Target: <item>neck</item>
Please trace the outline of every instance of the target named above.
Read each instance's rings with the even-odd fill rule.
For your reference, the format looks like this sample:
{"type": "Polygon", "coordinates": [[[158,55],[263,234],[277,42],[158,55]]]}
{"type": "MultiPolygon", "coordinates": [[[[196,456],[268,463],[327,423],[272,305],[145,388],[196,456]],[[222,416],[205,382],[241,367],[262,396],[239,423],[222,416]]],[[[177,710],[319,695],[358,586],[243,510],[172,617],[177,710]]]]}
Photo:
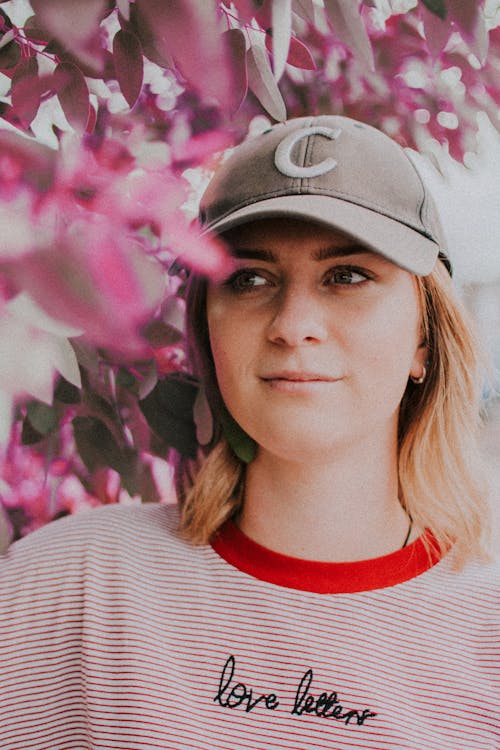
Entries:
{"type": "Polygon", "coordinates": [[[362,452],[349,450],[329,456],[327,461],[295,461],[280,457],[260,449],[254,462],[248,466],[243,509],[238,522],[242,531],[257,542],[270,549],[288,555],[321,561],[351,561],[376,557],[392,552],[402,546],[409,528],[409,519],[398,499],[397,448],[394,439],[391,446],[380,441],[367,439],[362,452]]]}

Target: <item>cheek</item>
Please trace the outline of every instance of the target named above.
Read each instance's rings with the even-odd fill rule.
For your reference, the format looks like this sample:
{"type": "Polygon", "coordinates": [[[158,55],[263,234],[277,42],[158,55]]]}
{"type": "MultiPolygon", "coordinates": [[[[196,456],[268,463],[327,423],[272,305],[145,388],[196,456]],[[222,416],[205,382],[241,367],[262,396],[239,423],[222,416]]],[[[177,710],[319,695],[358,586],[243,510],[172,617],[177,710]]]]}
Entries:
{"type": "Polygon", "coordinates": [[[214,330],[210,337],[211,347],[215,368],[218,385],[224,398],[226,389],[231,383],[237,381],[238,377],[238,369],[240,362],[237,345],[237,342],[232,341],[228,336],[224,337],[219,335],[220,331],[214,330]]]}
{"type": "Polygon", "coordinates": [[[239,382],[245,369],[245,364],[248,352],[249,337],[242,328],[242,322],[238,320],[238,316],[228,306],[224,301],[219,299],[217,295],[208,293],[207,298],[207,317],[210,343],[218,384],[222,395],[225,401],[231,395],[226,392],[233,389],[235,384],[239,382]]]}
{"type": "Polygon", "coordinates": [[[226,307],[218,294],[209,287],[207,294],[206,311],[209,336],[210,343],[213,356],[216,363],[227,344],[228,334],[228,322],[229,316],[226,307]]]}
{"type": "Polygon", "coordinates": [[[372,315],[366,326],[360,326],[358,331],[364,330],[364,335],[358,339],[357,350],[360,360],[365,363],[360,369],[363,379],[367,385],[368,396],[378,401],[384,398],[388,399],[394,406],[398,404],[405,390],[420,342],[420,316],[416,296],[412,294],[391,300],[391,304],[384,305],[372,315]]]}

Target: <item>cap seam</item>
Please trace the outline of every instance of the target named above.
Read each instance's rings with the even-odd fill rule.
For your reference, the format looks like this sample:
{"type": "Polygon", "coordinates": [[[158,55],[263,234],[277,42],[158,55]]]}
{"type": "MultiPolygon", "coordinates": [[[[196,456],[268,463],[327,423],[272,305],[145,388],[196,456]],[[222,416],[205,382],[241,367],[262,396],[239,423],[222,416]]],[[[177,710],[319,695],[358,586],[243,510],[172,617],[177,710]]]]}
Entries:
{"type": "MultiPolygon", "coordinates": [[[[318,140],[311,135],[309,135],[306,141],[305,153],[304,166],[309,166],[313,163],[312,156],[313,158],[314,146],[316,140],[318,140]]],[[[310,188],[310,178],[302,178],[300,186],[300,194],[307,194],[310,188]]],[[[312,122],[311,120],[310,126],[312,126],[312,122]]]]}
{"type": "MultiPolygon", "coordinates": [[[[304,143],[301,148],[302,153],[300,155],[302,158],[302,166],[310,165],[308,161],[310,145],[313,141],[313,136],[309,135],[305,140],[304,138],[304,143]]],[[[296,181],[296,185],[300,195],[301,193],[302,195],[304,186],[307,186],[308,182],[307,178],[298,178],[296,181]]],[[[315,119],[314,117],[310,117],[308,122],[304,123],[304,128],[311,127],[314,125],[315,119]]]]}
{"type": "MultiPolygon", "coordinates": [[[[430,222],[428,221],[430,217],[427,208],[427,200],[426,202],[427,189],[422,177],[412,159],[407,154],[405,149],[402,150],[416,175],[422,189],[422,196],[416,207],[422,225],[426,228],[430,222]]],[[[440,246],[440,242],[436,243],[440,246]]]]}

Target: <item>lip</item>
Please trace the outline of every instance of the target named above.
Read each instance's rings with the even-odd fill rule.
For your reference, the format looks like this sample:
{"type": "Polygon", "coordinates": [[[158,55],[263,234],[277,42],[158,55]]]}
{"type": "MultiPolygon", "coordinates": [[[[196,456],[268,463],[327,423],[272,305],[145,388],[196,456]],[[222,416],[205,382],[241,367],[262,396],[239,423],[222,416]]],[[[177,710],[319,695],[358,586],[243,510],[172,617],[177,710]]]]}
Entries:
{"type": "Polygon", "coordinates": [[[263,375],[260,378],[266,382],[280,381],[285,382],[296,383],[333,382],[338,382],[341,378],[322,373],[298,371],[278,371],[263,375]]]}
{"type": "Polygon", "coordinates": [[[260,378],[267,389],[273,392],[291,396],[297,396],[310,397],[330,391],[341,379],[322,373],[281,371],[283,372],[270,373],[260,378]]]}

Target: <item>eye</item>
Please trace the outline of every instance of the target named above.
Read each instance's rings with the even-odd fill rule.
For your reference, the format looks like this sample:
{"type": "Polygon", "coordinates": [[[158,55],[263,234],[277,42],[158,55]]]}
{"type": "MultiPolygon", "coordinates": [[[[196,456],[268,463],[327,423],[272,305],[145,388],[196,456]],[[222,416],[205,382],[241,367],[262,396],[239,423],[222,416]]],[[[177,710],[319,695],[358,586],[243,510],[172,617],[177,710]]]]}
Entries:
{"type": "Polygon", "coordinates": [[[360,269],[349,267],[337,267],[328,272],[327,277],[328,283],[332,284],[348,286],[351,285],[358,285],[370,279],[368,273],[360,269]]]}
{"type": "Polygon", "coordinates": [[[224,283],[224,286],[229,287],[233,292],[240,293],[250,292],[256,289],[264,287],[269,283],[262,273],[256,270],[248,269],[241,269],[232,274],[224,283]]]}

